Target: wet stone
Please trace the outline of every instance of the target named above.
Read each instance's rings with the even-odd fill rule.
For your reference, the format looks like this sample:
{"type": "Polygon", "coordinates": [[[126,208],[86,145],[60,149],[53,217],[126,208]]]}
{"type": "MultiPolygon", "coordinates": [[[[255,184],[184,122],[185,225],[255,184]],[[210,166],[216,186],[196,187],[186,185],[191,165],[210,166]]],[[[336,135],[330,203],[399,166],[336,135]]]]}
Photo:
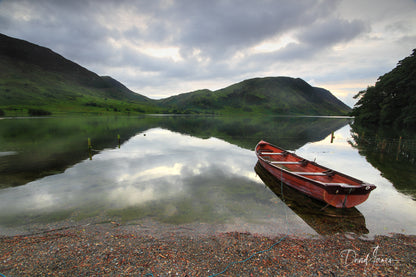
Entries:
{"type": "Polygon", "coordinates": [[[334,235],[317,238],[308,238],[285,236],[266,237],[254,234],[233,232],[229,233],[201,234],[161,230],[145,233],[139,228],[128,228],[122,225],[115,227],[103,224],[84,227],[85,231],[80,232],[78,227],[38,234],[22,236],[0,237],[0,273],[6,276],[172,276],[210,276],[218,274],[225,276],[366,276],[413,276],[416,271],[416,237],[396,234],[389,236],[377,236],[370,240],[364,240],[357,236],[334,235]]]}

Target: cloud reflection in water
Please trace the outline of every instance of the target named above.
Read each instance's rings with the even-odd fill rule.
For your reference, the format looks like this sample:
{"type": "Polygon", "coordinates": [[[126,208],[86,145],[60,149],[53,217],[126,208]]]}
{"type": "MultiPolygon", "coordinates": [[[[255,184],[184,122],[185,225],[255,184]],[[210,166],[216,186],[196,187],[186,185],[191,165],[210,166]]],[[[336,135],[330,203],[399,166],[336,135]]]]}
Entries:
{"type": "Polygon", "coordinates": [[[281,206],[277,205],[275,195],[266,188],[253,169],[257,159],[253,152],[214,138],[201,139],[172,132],[164,129],[156,128],[134,136],[119,148],[105,150],[93,156],[92,161],[85,160],[68,169],[64,173],[46,177],[22,186],[0,191],[0,218],[16,216],[17,219],[26,215],[34,217],[60,211],[109,215],[124,217],[129,212],[128,219],[135,220],[148,216],[163,221],[175,223],[208,222],[273,223],[282,220],[281,206]]]}

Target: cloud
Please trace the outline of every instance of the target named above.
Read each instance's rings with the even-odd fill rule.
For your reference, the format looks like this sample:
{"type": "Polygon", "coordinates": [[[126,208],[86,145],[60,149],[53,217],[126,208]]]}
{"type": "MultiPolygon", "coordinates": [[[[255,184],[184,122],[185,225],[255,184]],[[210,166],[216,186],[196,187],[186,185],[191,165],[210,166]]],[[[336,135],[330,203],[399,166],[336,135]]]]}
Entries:
{"type": "MultiPolygon", "coordinates": [[[[326,76],[332,80],[336,75],[342,83],[353,81],[341,74],[346,70],[342,65],[348,65],[348,71],[357,68],[356,75],[361,74],[362,61],[367,60],[368,74],[374,74],[377,68],[389,68],[410,53],[416,42],[416,20],[413,16],[416,10],[416,2],[409,0],[387,1],[306,0],[292,1],[281,0],[237,1],[213,0],[185,0],[181,1],[165,0],[144,1],[122,0],[53,1],[3,0],[0,4],[0,32],[45,46],[101,75],[109,75],[117,79],[133,90],[151,97],[157,97],[204,88],[198,85],[213,89],[249,78],[268,75],[282,75],[326,81],[326,76]],[[322,68],[316,71],[323,63],[332,70],[322,68]],[[379,57],[383,58],[384,62],[379,63],[379,57]]],[[[371,76],[376,80],[378,76],[371,76]]]]}
{"type": "Polygon", "coordinates": [[[347,42],[353,39],[368,29],[362,21],[355,20],[353,21],[349,21],[336,18],[331,18],[324,21],[317,22],[314,24],[300,35],[299,35],[303,40],[306,44],[330,46],[341,42],[347,42]]]}

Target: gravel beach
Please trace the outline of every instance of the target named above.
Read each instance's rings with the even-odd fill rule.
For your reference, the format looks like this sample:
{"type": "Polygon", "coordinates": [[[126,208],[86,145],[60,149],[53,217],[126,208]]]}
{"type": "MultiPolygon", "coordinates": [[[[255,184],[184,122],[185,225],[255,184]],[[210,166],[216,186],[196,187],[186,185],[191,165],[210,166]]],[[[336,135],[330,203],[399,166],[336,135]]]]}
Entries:
{"type": "Polygon", "coordinates": [[[114,223],[70,227],[45,231],[36,234],[0,237],[0,276],[170,276],[416,276],[416,236],[407,236],[399,234],[363,239],[350,234],[309,237],[297,237],[286,235],[271,237],[247,233],[236,232],[208,234],[196,233],[184,228],[151,231],[139,225],[121,225],[114,223]]]}

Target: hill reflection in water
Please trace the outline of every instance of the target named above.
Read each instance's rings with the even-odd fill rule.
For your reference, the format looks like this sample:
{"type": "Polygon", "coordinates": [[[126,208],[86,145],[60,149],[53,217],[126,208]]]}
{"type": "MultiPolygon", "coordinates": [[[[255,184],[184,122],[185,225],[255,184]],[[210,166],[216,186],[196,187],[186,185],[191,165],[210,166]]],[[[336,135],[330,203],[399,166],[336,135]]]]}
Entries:
{"type": "MultiPolygon", "coordinates": [[[[28,229],[39,228],[60,222],[64,225],[86,220],[91,223],[115,221],[123,223],[138,222],[149,220],[165,224],[208,224],[225,231],[238,230],[274,234],[287,231],[278,226],[284,226],[285,218],[272,200],[273,196],[272,192],[264,187],[253,170],[256,158],[252,151],[228,143],[217,138],[201,139],[160,128],[152,128],[131,138],[118,148],[103,150],[93,156],[92,160],[87,159],[69,168],[62,173],[49,176],[36,180],[25,185],[0,190],[0,221],[3,228],[19,228],[28,229]]],[[[289,222],[297,222],[295,229],[305,232],[313,232],[292,214],[289,222]]]]}
{"type": "Polygon", "coordinates": [[[287,222],[293,234],[306,234],[327,233],[343,229],[363,234],[387,234],[391,232],[403,232],[416,235],[415,225],[407,219],[414,217],[416,210],[415,202],[399,192],[347,142],[351,139],[350,127],[345,125],[347,119],[315,118],[262,118],[254,119],[210,117],[183,117],[160,116],[136,118],[113,118],[49,119],[0,120],[0,152],[8,154],[0,156],[0,173],[2,182],[11,176],[16,180],[23,176],[21,185],[0,189],[0,234],[15,228],[27,231],[49,228],[58,225],[88,224],[113,221],[129,224],[138,224],[148,220],[174,226],[185,225],[193,230],[205,226],[212,231],[243,231],[273,235],[287,232],[287,222]],[[289,208],[266,186],[253,169],[257,161],[253,148],[260,139],[266,139],[311,160],[317,159],[318,163],[377,185],[377,189],[371,193],[370,198],[356,208],[366,220],[358,215],[350,229],[337,224],[335,230],[327,230],[322,218],[304,219],[298,210],[289,208]],[[91,161],[88,157],[87,137],[90,137],[95,150],[91,161]],[[57,160],[63,168],[51,167],[57,160]],[[117,142],[117,133],[121,136],[120,149],[117,142]],[[78,161],[70,159],[71,155],[77,156],[78,161]],[[334,139],[331,144],[331,134],[334,130],[334,139]]]}
{"type": "Polygon", "coordinates": [[[333,131],[347,124],[348,119],[342,118],[302,117],[260,117],[256,118],[236,117],[180,116],[144,116],[142,117],[78,117],[6,119],[0,121],[0,188],[23,185],[42,177],[59,173],[88,157],[87,138],[91,139],[94,149],[100,150],[117,147],[117,138],[120,134],[121,144],[136,135],[149,129],[159,127],[183,134],[206,139],[211,137],[215,137],[250,150],[254,148],[259,139],[267,139],[271,142],[277,142],[287,149],[295,149],[311,141],[321,140],[333,131]]]}

